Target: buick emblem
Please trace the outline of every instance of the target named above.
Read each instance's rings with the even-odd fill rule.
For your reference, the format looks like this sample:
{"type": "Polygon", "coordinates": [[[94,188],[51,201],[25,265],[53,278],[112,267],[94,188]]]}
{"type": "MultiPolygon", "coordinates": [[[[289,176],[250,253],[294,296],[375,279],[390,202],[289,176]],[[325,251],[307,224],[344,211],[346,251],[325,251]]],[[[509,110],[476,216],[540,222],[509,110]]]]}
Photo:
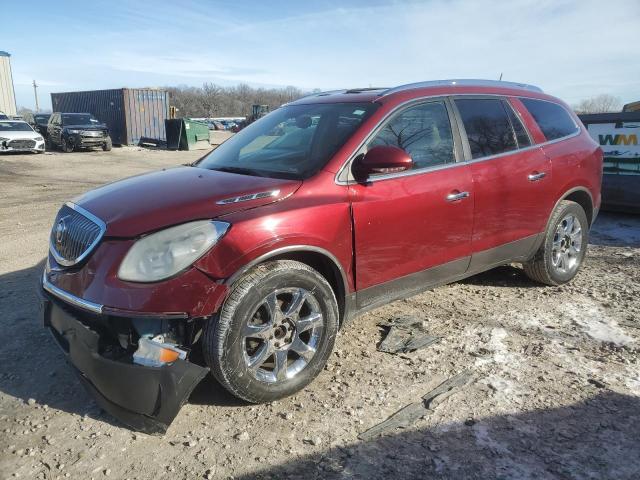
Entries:
{"type": "Polygon", "coordinates": [[[65,220],[66,218],[67,217],[63,217],[57,223],[55,231],[56,245],[61,245],[61,244],[65,237],[68,228],[65,220]]]}

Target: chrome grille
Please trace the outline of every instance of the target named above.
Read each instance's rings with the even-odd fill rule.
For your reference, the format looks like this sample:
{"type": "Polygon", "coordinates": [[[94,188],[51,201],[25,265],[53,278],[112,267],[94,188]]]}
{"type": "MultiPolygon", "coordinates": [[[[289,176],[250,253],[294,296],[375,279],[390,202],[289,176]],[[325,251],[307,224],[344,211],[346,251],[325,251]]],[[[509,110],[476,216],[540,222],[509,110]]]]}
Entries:
{"type": "Polygon", "coordinates": [[[101,137],[103,136],[103,132],[101,131],[93,131],[87,130],[89,131],[84,131],[82,132],[82,136],[87,137],[101,137]]]}
{"type": "Polygon", "coordinates": [[[35,148],[36,143],[34,140],[26,139],[17,139],[9,142],[8,141],[8,146],[12,148],[24,149],[35,148]]]}
{"type": "Polygon", "coordinates": [[[86,258],[99,242],[106,229],[105,224],[91,213],[72,203],[67,203],[61,208],[56,217],[50,236],[50,251],[58,263],[64,266],[74,265],[86,258]]]}

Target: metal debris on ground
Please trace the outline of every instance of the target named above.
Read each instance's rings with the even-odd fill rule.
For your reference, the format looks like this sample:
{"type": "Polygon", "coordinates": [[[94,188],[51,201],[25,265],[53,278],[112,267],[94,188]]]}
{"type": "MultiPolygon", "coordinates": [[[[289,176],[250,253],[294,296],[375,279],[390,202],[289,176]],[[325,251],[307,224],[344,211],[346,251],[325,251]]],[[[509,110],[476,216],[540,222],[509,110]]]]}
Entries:
{"type": "Polygon", "coordinates": [[[423,321],[414,317],[401,317],[390,321],[379,324],[379,326],[388,330],[386,337],[377,347],[378,351],[389,353],[408,353],[431,345],[440,341],[440,337],[429,335],[423,321]]]}
{"type": "Polygon", "coordinates": [[[376,437],[390,432],[398,428],[406,428],[427,415],[433,412],[435,407],[448,397],[464,386],[470,383],[473,379],[473,374],[466,370],[445,381],[422,397],[422,401],[409,404],[393,414],[386,420],[365,431],[357,437],[361,440],[370,440],[376,437]]]}

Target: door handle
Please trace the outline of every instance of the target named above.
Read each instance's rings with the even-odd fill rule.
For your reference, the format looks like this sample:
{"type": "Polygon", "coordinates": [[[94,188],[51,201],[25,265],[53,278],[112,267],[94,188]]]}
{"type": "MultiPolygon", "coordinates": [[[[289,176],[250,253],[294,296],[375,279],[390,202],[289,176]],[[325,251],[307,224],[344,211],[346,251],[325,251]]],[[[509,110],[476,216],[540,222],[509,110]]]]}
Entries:
{"type": "Polygon", "coordinates": [[[469,192],[463,191],[465,192],[452,193],[448,194],[446,198],[447,201],[452,202],[461,200],[470,196],[469,192]]]}
{"type": "Polygon", "coordinates": [[[538,173],[532,173],[528,175],[528,180],[532,182],[534,182],[540,180],[546,176],[546,173],[542,172],[538,173]]]}

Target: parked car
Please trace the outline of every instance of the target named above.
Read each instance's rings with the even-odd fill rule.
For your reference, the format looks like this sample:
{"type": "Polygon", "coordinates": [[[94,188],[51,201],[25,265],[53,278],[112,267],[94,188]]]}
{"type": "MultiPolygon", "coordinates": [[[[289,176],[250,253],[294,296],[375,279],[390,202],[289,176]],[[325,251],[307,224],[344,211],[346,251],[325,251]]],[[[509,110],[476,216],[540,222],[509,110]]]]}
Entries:
{"type": "Polygon", "coordinates": [[[66,113],[54,112],[49,119],[47,127],[47,141],[50,149],[59,148],[64,152],[69,153],[78,148],[100,147],[105,151],[110,151],[112,147],[112,141],[107,127],[89,113],[66,113]]]}
{"type": "Polygon", "coordinates": [[[113,183],[89,192],[62,206],[51,230],[49,257],[43,276],[44,323],[52,331],[102,407],[132,427],[149,432],[164,431],[196,384],[210,371],[224,388],[248,402],[269,402],[295,393],[311,382],[328,362],[339,328],[360,313],[392,301],[508,263],[521,262],[528,277],[544,285],[561,285],[573,279],[584,261],[590,228],[600,207],[602,153],[568,105],[532,86],[490,81],[436,81],[385,89],[346,90],[308,96],[279,108],[239,132],[194,165],[162,170],[113,183]]]}
{"type": "Polygon", "coordinates": [[[21,120],[0,120],[0,153],[5,152],[24,152],[43,153],[45,150],[45,143],[44,139],[39,133],[35,132],[31,126],[26,122],[21,120]]]}
{"type": "Polygon", "coordinates": [[[0,120],[8,120],[9,118],[5,113],[0,111],[0,120]]]}
{"type": "Polygon", "coordinates": [[[46,140],[48,121],[52,114],[46,113],[30,113],[25,115],[25,120],[32,126],[34,130],[42,135],[46,140]]]}
{"type": "Polygon", "coordinates": [[[210,130],[225,130],[225,126],[219,121],[215,120],[209,120],[207,121],[209,129],[210,130]]]}

